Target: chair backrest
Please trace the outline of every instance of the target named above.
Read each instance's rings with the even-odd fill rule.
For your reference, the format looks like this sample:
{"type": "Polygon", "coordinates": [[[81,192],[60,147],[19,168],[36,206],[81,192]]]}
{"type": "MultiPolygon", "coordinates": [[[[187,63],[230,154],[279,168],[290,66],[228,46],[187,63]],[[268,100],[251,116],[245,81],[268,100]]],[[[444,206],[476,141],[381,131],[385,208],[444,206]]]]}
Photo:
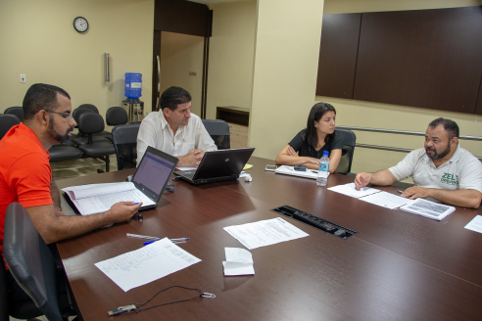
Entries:
{"type": "Polygon", "coordinates": [[[72,112],[72,116],[76,122],[78,127],[79,120],[81,115],[85,113],[96,113],[91,110],[92,109],[86,108],[77,108],[72,112]]]}
{"type": "Polygon", "coordinates": [[[123,124],[127,124],[128,120],[128,115],[126,111],[123,107],[111,107],[107,110],[106,115],[106,121],[107,125],[112,126],[120,125],[123,124]]]}
{"type": "Polygon", "coordinates": [[[62,321],[62,317],[59,306],[56,276],[56,266],[52,253],[38,233],[33,224],[27,212],[20,203],[11,203],[7,209],[5,223],[5,231],[3,248],[5,260],[10,271],[19,286],[27,293],[37,306],[45,315],[49,321],[62,321]]]}
{"type": "Polygon", "coordinates": [[[79,106],[78,109],[88,109],[92,111],[92,112],[99,113],[98,109],[95,105],[89,104],[83,104],[79,106]]]}
{"type": "Polygon", "coordinates": [[[214,120],[208,119],[203,119],[202,121],[206,129],[215,143],[218,149],[230,149],[230,135],[229,126],[227,122],[223,120],[218,119],[214,120]]]}
{"type": "Polygon", "coordinates": [[[19,106],[12,106],[14,107],[10,107],[5,110],[4,114],[9,114],[17,116],[21,122],[23,119],[23,108],[19,106]]]}
{"type": "Polygon", "coordinates": [[[336,173],[345,174],[345,175],[351,172],[352,163],[353,159],[356,142],[356,136],[354,132],[350,130],[346,129],[338,129],[337,127],[336,131],[339,135],[340,133],[343,137],[343,150],[341,159],[336,171],[336,173]]]}
{"type": "Polygon", "coordinates": [[[79,132],[84,135],[88,135],[90,134],[102,132],[104,130],[105,126],[103,117],[99,114],[98,114],[90,112],[88,113],[83,113],[80,115],[78,124],[79,132]]]}
{"type": "Polygon", "coordinates": [[[5,134],[10,130],[10,128],[20,123],[20,121],[18,117],[14,115],[10,114],[2,114],[4,115],[0,115],[0,139],[2,139],[5,134]]]}
{"type": "Polygon", "coordinates": [[[137,159],[137,135],[139,130],[140,122],[128,124],[115,126],[112,131],[113,138],[113,142],[115,149],[117,158],[117,162],[118,170],[129,168],[135,168],[137,159]]]}

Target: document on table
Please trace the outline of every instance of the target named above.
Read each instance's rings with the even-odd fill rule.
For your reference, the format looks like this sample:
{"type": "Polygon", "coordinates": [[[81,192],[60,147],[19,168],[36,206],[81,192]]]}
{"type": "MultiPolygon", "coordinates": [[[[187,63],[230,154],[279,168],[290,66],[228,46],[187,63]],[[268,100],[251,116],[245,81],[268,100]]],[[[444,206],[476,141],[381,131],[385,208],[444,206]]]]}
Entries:
{"type": "Polygon", "coordinates": [[[448,215],[453,212],[456,208],[452,206],[445,205],[432,202],[424,199],[419,198],[401,207],[400,210],[420,215],[434,219],[439,221],[443,219],[448,215]]]}
{"type": "Polygon", "coordinates": [[[128,252],[119,256],[96,263],[95,266],[101,270],[108,277],[122,289],[126,292],[134,288],[144,285],[192,265],[201,261],[201,260],[171,242],[168,238],[165,238],[134,251],[128,252]]]}
{"type": "Polygon", "coordinates": [[[250,250],[266,246],[288,241],[308,236],[308,234],[281,218],[277,216],[277,218],[239,225],[228,226],[224,228],[228,233],[239,241],[243,245],[250,250]]]}
{"type": "Polygon", "coordinates": [[[481,215],[477,215],[464,227],[467,229],[481,233],[482,233],[482,217],[481,215]]]}
{"type": "Polygon", "coordinates": [[[69,187],[62,189],[67,195],[80,213],[82,215],[89,215],[104,212],[110,209],[115,203],[123,201],[142,202],[143,207],[155,205],[155,203],[143,193],[131,182],[121,182],[117,183],[92,184],[69,187]]]}
{"type": "Polygon", "coordinates": [[[376,205],[384,207],[390,209],[395,209],[405,205],[413,201],[413,200],[389,193],[382,191],[360,198],[360,200],[376,205]]]}
{"type": "Polygon", "coordinates": [[[352,197],[356,198],[360,198],[369,195],[380,192],[380,190],[367,187],[363,187],[359,190],[358,191],[355,187],[355,183],[347,183],[349,184],[339,185],[328,188],[328,190],[343,194],[352,197]]]}
{"type": "Polygon", "coordinates": [[[225,251],[226,261],[222,262],[224,270],[224,275],[227,276],[250,275],[254,275],[255,273],[253,265],[253,261],[252,254],[248,251],[246,249],[229,247],[225,247],[225,251]]]}
{"type": "MultiPolygon", "coordinates": [[[[282,165],[277,168],[276,167],[275,173],[280,174],[296,176],[314,179],[317,179],[318,173],[318,171],[316,170],[307,169],[306,171],[299,171],[294,169],[294,166],[293,166],[282,165]]],[[[329,176],[329,172],[324,172],[324,175],[325,173],[327,178],[329,176]]]]}

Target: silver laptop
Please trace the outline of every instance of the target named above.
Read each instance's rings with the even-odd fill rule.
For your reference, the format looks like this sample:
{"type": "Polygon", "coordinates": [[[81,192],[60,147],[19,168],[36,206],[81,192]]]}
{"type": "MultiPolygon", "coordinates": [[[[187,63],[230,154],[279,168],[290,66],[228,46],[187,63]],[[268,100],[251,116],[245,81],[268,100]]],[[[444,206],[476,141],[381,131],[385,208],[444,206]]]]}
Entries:
{"type": "Polygon", "coordinates": [[[212,182],[237,179],[243,168],[251,156],[255,148],[243,148],[241,149],[230,149],[211,151],[206,151],[204,156],[196,171],[175,171],[174,174],[179,176],[190,183],[195,184],[200,184],[212,182]]]}

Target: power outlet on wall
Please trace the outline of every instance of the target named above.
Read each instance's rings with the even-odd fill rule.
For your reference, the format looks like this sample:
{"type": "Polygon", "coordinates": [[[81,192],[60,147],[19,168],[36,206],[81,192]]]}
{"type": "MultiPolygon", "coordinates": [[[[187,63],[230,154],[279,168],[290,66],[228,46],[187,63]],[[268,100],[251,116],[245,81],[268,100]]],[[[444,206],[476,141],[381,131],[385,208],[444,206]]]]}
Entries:
{"type": "Polygon", "coordinates": [[[26,83],[26,75],[24,74],[20,74],[20,83],[26,83]]]}

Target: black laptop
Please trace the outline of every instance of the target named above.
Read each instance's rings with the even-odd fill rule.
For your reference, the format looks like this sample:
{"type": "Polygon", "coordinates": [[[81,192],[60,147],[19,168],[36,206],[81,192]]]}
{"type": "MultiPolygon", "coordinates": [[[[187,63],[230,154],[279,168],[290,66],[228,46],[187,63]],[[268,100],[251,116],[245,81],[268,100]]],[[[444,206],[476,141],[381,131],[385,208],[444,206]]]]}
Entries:
{"type": "Polygon", "coordinates": [[[174,173],[190,183],[195,184],[200,184],[212,182],[237,179],[243,168],[251,156],[255,148],[243,148],[239,149],[228,149],[212,151],[206,151],[205,154],[196,171],[175,171],[174,173]]]}
{"type": "Polygon", "coordinates": [[[155,208],[179,160],[175,157],[149,146],[139,164],[132,178],[132,182],[136,187],[140,191],[155,203],[155,205],[147,206],[142,206],[140,210],[145,210],[155,208]]]}

